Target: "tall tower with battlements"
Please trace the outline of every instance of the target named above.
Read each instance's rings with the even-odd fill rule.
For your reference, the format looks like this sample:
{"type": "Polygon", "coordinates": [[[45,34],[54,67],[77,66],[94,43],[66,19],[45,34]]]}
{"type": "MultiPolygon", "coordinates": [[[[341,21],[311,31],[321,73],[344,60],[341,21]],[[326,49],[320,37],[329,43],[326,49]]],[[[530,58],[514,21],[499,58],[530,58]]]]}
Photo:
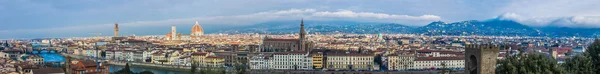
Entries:
{"type": "Polygon", "coordinates": [[[114,28],[114,37],[118,37],[118,32],[119,30],[118,25],[119,24],[115,23],[114,28]]]}
{"type": "Polygon", "coordinates": [[[495,74],[496,62],[499,52],[500,49],[498,45],[491,45],[487,44],[479,45],[472,45],[470,44],[466,46],[465,55],[465,74],[495,74]]]}

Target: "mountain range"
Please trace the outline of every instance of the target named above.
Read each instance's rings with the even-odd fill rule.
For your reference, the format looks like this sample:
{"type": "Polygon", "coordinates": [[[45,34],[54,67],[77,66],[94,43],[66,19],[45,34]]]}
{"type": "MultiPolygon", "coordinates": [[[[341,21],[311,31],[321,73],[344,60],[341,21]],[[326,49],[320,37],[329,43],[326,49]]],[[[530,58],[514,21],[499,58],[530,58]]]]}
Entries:
{"type": "MultiPolygon", "coordinates": [[[[538,27],[532,27],[511,20],[491,19],[482,21],[474,20],[455,22],[450,23],[439,21],[432,22],[425,26],[408,26],[403,24],[389,23],[364,22],[344,21],[305,21],[306,30],[310,33],[330,34],[331,33],[344,33],[367,34],[375,34],[379,33],[392,34],[409,34],[432,35],[444,35],[467,36],[471,35],[492,36],[530,36],[553,37],[596,37],[600,32],[600,28],[580,28],[558,27],[554,26],[538,27]]],[[[283,34],[298,33],[300,21],[272,21],[253,25],[233,28],[220,31],[216,33],[258,33],[283,34]]]]}

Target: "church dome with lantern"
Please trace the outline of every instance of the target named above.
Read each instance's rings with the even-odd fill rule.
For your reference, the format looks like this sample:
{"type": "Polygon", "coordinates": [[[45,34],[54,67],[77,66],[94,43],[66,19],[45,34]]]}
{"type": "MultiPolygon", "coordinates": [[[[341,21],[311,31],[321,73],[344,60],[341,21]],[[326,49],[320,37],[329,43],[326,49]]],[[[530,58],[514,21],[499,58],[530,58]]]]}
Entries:
{"type": "Polygon", "coordinates": [[[191,35],[194,36],[199,36],[204,34],[204,32],[202,28],[198,23],[198,21],[196,21],[196,24],[192,27],[191,31],[191,35]]]}

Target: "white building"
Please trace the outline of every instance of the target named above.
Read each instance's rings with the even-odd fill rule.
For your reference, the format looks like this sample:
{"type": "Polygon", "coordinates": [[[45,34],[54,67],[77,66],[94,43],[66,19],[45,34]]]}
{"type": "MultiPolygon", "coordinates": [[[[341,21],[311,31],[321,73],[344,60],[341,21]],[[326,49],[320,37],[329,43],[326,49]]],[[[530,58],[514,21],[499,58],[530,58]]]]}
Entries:
{"type": "Polygon", "coordinates": [[[268,58],[273,56],[269,54],[257,54],[259,55],[251,56],[249,59],[249,65],[250,69],[270,69],[268,65],[270,65],[268,61],[270,59],[268,58]]]}
{"type": "Polygon", "coordinates": [[[191,66],[191,56],[182,56],[180,57],[175,59],[173,65],[189,66],[191,66]]]}
{"type": "Polygon", "coordinates": [[[443,68],[442,63],[444,63],[446,64],[446,68],[464,68],[464,57],[416,57],[414,61],[414,67],[410,68],[413,69],[429,69],[433,68],[438,69],[443,68]]]}
{"type": "Polygon", "coordinates": [[[308,70],[312,69],[312,57],[309,57],[307,52],[286,52],[284,53],[279,53],[273,54],[273,57],[269,57],[273,59],[269,59],[269,68],[274,69],[279,69],[298,70],[308,70]]]}
{"type": "Polygon", "coordinates": [[[115,55],[114,50],[108,50],[106,51],[105,52],[105,57],[103,58],[108,59],[114,59],[115,57],[115,55]]]}

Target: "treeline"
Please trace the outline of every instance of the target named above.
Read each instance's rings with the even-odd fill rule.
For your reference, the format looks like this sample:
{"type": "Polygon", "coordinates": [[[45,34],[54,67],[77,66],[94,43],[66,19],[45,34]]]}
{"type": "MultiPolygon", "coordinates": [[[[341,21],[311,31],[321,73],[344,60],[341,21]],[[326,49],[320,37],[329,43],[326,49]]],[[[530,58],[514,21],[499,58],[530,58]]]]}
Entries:
{"type": "Polygon", "coordinates": [[[565,59],[565,63],[558,64],[556,59],[550,58],[552,56],[547,56],[543,54],[537,53],[530,53],[526,54],[520,53],[516,55],[512,56],[504,57],[506,59],[498,60],[498,64],[496,70],[496,74],[600,74],[600,40],[596,39],[587,49],[584,53],[575,55],[571,58],[565,59]]]}

